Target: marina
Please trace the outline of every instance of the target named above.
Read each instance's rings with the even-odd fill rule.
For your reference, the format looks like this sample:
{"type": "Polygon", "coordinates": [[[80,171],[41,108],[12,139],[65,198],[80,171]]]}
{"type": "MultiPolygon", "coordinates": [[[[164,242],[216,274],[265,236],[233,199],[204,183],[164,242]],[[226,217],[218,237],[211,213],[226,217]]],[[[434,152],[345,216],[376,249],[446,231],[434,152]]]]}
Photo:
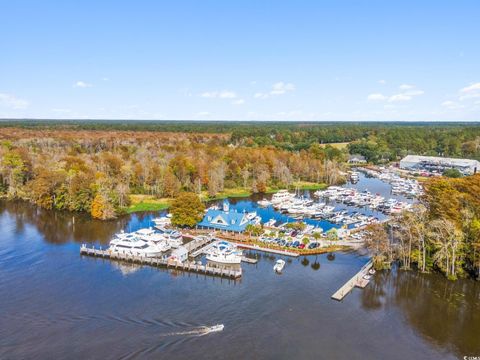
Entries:
{"type": "Polygon", "coordinates": [[[162,267],[191,272],[194,272],[207,275],[225,277],[233,279],[239,279],[242,275],[242,270],[235,270],[215,267],[188,262],[183,263],[179,262],[172,262],[159,258],[155,258],[143,256],[137,256],[129,254],[124,254],[112,252],[111,251],[87,247],[84,243],[80,248],[80,254],[82,255],[126,262],[155,267],[162,267]]]}
{"type": "MultiPolygon", "coordinates": [[[[416,197],[420,192],[414,182],[405,180],[398,180],[395,174],[391,174],[387,177],[375,176],[383,183],[387,184],[393,197],[388,198],[384,193],[357,190],[369,175],[362,170],[350,173],[350,186],[341,187],[333,186],[311,193],[311,197],[283,190],[273,194],[270,200],[259,200],[256,208],[239,208],[240,203],[224,201],[222,205],[214,204],[208,208],[202,224],[199,228],[188,231],[173,228],[168,213],[152,219],[153,227],[142,227],[132,232],[121,231],[113,236],[106,250],[91,248],[83,244],[80,250],[81,254],[154,266],[172,267],[176,269],[232,278],[242,277],[241,263],[257,264],[258,259],[244,256],[241,249],[262,253],[295,258],[305,255],[325,252],[343,247],[360,248],[365,238],[364,227],[370,224],[388,221],[388,216],[373,216],[372,211],[380,211],[384,214],[391,214],[408,209],[411,205],[410,201],[395,197],[392,183],[406,189],[415,188],[416,197]],[[285,213],[280,209],[285,209],[289,217],[293,208],[298,210],[293,222],[283,222],[277,217],[271,217],[267,220],[263,212],[279,214],[285,213]],[[306,210],[313,208],[323,209],[324,214],[320,220],[308,220],[313,217],[305,215],[306,210]],[[258,236],[245,235],[246,225],[259,227],[261,223],[266,225],[258,236]],[[364,207],[366,213],[351,209],[364,207]],[[330,228],[322,225],[329,224],[330,228]]],[[[363,278],[362,269],[358,274],[338,290],[331,298],[340,300],[354,287],[365,287],[369,281],[363,278]]]]}

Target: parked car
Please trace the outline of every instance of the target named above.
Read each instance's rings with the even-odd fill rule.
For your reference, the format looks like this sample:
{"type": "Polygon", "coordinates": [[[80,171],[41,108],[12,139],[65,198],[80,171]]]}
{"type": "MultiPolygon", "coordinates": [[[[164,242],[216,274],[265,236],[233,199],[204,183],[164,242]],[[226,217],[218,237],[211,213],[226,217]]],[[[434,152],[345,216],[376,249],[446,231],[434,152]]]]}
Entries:
{"type": "Polygon", "coordinates": [[[297,247],[300,249],[304,249],[305,248],[305,244],[301,243],[303,244],[301,244],[297,247]]]}

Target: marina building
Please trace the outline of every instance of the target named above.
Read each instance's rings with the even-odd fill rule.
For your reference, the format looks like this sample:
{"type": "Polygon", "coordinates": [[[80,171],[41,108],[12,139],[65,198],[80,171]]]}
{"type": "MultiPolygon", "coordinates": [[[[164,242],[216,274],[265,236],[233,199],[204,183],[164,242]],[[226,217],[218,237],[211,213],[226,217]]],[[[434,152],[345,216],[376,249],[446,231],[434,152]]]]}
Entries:
{"type": "Polygon", "coordinates": [[[480,165],[479,161],[470,159],[449,158],[428,156],[408,155],[400,161],[400,169],[419,171],[426,171],[440,173],[448,169],[456,169],[465,175],[471,175],[480,170],[480,165]]]}
{"type": "Polygon", "coordinates": [[[224,202],[223,206],[223,210],[212,208],[208,209],[204,217],[201,222],[196,225],[199,228],[213,229],[234,232],[244,232],[247,225],[250,224],[255,224],[255,213],[248,213],[244,212],[230,211],[228,202],[224,202]]]}

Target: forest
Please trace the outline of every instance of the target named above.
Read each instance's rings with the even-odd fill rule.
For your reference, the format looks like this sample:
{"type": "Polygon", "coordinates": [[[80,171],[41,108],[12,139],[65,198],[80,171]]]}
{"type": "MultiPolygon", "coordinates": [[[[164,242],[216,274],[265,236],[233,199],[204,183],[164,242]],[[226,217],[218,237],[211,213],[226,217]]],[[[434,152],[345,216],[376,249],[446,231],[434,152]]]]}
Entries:
{"type": "Polygon", "coordinates": [[[0,128],[0,194],[8,198],[28,200],[44,208],[86,212],[99,219],[111,219],[128,210],[132,201],[143,196],[166,201],[174,198],[182,191],[194,192],[209,199],[227,190],[232,190],[236,193],[262,193],[272,189],[304,184],[335,184],[344,180],[339,171],[341,166],[339,160],[345,154],[313,144],[309,149],[293,152],[271,146],[251,147],[233,144],[228,134],[220,133],[195,133],[147,131],[65,129],[10,127],[0,128]]]}
{"type": "Polygon", "coordinates": [[[360,154],[365,156],[369,162],[378,163],[397,160],[408,154],[471,158],[480,160],[480,123],[416,122],[284,122],[206,121],[126,121],[110,120],[106,121],[90,120],[1,120],[0,128],[15,128],[43,130],[56,130],[60,129],[70,130],[164,132],[199,134],[216,134],[224,140],[224,144],[233,144],[237,146],[254,147],[270,146],[287,151],[296,151],[307,150],[314,144],[348,143],[348,151],[352,154],[360,154]]]}
{"type": "Polygon", "coordinates": [[[439,177],[426,180],[425,185],[425,195],[412,211],[408,211],[394,218],[388,226],[380,225],[374,225],[367,230],[371,232],[367,245],[374,255],[377,268],[388,267],[392,261],[399,261],[404,270],[415,268],[423,272],[435,270],[439,271],[452,280],[462,277],[469,276],[480,278],[480,174],[475,175],[456,179],[439,177]]]}

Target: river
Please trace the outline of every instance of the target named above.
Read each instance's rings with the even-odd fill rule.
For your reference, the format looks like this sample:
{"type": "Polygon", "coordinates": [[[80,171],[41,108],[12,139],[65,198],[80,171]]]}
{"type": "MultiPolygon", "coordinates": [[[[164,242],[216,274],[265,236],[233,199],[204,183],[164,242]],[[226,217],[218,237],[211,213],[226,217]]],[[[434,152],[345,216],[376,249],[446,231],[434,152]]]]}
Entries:
{"type": "MultiPolygon", "coordinates": [[[[257,265],[243,264],[243,278],[235,281],[146,267],[128,265],[79,256],[80,243],[107,244],[112,235],[122,229],[131,230],[149,224],[153,214],[136,214],[108,222],[94,221],[85,216],[39,209],[26,203],[0,201],[0,306],[2,317],[0,323],[0,359],[134,359],[138,358],[253,359],[456,359],[468,355],[480,355],[480,284],[472,280],[448,281],[438,274],[421,274],[394,270],[377,273],[368,287],[363,290],[356,289],[341,302],[331,301],[330,296],[366,262],[367,258],[354,252],[347,252],[289,259],[282,275],[275,275],[272,268],[277,257],[260,254],[257,265]],[[201,336],[201,327],[219,324],[225,324],[224,331],[201,336]]],[[[238,210],[256,207],[248,198],[231,202],[238,210]]],[[[260,215],[268,220],[270,209],[259,209],[260,215]]]]}

